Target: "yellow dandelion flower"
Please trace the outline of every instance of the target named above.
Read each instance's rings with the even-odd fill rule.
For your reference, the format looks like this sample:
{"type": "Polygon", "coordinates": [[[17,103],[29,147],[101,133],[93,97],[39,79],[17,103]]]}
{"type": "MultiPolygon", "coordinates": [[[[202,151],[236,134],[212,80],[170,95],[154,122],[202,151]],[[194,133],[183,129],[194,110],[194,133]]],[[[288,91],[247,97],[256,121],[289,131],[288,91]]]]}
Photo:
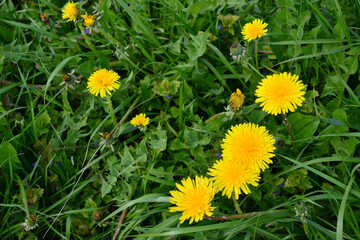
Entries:
{"type": "Polygon", "coordinates": [[[67,19],[68,19],[67,22],[70,21],[75,21],[77,17],[80,13],[80,10],[75,6],[79,3],[75,3],[72,1],[70,2],[63,7],[65,8],[61,11],[63,12],[62,17],[64,20],[67,19]]]}
{"type": "Polygon", "coordinates": [[[242,165],[246,168],[259,169],[263,170],[269,167],[267,165],[273,162],[270,158],[274,156],[273,152],[275,149],[274,145],[275,140],[268,132],[265,127],[255,124],[251,123],[245,123],[233,126],[232,126],[226,135],[221,146],[223,150],[223,159],[227,161],[233,161],[238,163],[242,165]]]}
{"type": "Polygon", "coordinates": [[[209,170],[209,175],[213,177],[214,182],[214,186],[218,191],[222,191],[222,196],[226,195],[229,199],[233,192],[236,199],[242,194],[240,193],[248,194],[251,192],[248,186],[250,184],[254,186],[258,186],[258,182],[260,179],[260,173],[259,169],[247,168],[241,163],[229,160],[218,160],[209,170]]]}
{"type": "Polygon", "coordinates": [[[230,98],[229,103],[232,109],[236,110],[236,111],[240,109],[243,105],[244,103],[245,97],[239,89],[235,89],[237,90],[231,94],[230,98]]]}
{"type": "Polygon", "coordinates": [[[119,81],[120,77],[117,73],[112,70],[102,69],[96,71],[90,76],[88,80],[88,84],[87,88],[89,89],[90,93],[96,96],[100,93],[100,97],[104,98],[107,94],[111,96],[111,91],[118,89],[121,85],[119,81]]]}
{"type": "Polygon", "coordinates": [[[83,18],[84,22],[83,24],[87,27],[92,26],[94,25],[96,20],[96,16],[94,15],[89,16],[88,17],[87,12],[83,15],[80,16],[83,18]]]}
{"type": "Polygon", "coordinates": [[[182,224],[185,220],[190,219],[190,225],[193,221],[197,222],[203,220],[204,213],[205,214],[210,217],[215,207],[211,207],[211,202],[214,197],[215,192],[212,181],[205,177],[200,176],[196,176],[194,181],[189,177],[181,181],[182,185],[176,184],[178,190],[174,191],[170,191],[171,196],[170,199],[170,203],[177,205],[169,208],[171,213],[177,211],[182,212],[182,215],[179,220],[180,220],[182,224]]]}
{"type": "Polygon", "coordinates": [[[262,36],[267,34],[265,33],[269,30],[264,28],[268,25],[268,24],[259,19],[255,19],[254,21],[250,23],[246,23],[243,28],[241,33],[244,35],[244,39],[248,41],[254,40],[261,37],[262,36]]]}
{"type": "Polygon", "coordinates": [[[262,110],[270,114],[276,115],[282,113],[286,113],[289,111],[294,112],[297,107],[302,105],[302,103],[304,100],[305,91],[305,87],[303,83],[299,80],[299,76],[284,72],[286,73],[275,74],[268,76],[261,81],[254,94],[258,97],[255,101],[261,103],[262,110]]]}
{"type": "Polygon", "coordinates": [[[150,121],[149,117],[146,117],[146,114],[141,113],[137,115],[129,122],[135,127],[138,126],[145,126],[149,124],[149,119],[150,121]]]}

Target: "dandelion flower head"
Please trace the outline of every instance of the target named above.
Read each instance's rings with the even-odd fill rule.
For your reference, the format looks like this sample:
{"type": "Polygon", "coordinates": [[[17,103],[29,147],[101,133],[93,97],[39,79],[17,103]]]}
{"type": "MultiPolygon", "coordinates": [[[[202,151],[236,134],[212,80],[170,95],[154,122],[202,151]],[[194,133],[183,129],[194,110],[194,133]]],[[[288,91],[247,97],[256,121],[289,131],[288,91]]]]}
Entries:
{"type": "Polygon", "coordinates": [[[88,17],[87,12],[83,15],[80,16],[83,18],[84,22],[83,24],[87,27],[92,26],[94,25],[96,20],[96,16],[94,15],[89,16],[88,17]]]}
{"type": "Polygon", "coordinates": [[[129,122],[135,127],[138,126],[145,126],[149,124],[149,122],[150,118],[145,116],[147,115],[145,114],[141,113],[137,115],[129,122]]]}
{"type": "Polygon", "coordinates": [[[96,96],[100,93],[100,97],[104,98],[107,94],[111,96],[111,91],[118,89],[121,85],[119,81],[120,77],[117,73],[112,70],[102,69],[96,71],[90,76],[88,80],[88,84],[87,88],[89,89],[90,93],[96,96]]]}
{"type": "Polygon", "coordinates": [[[63,20],[68,19],[67,22],[70,21],[75,21],[77,17],[80,14],[80,10],[75,6],[79,3],[75,3],[72,1],[70,2],[64,6],[64,9],[62,11],[62,18],[65,19],[63,20]]]}
{"type": "Polygon", "coordinates": [[[289,111],[294,112],[297,107],[302,105],[302,103],[304,100],[305,91],[305,87],[303,83],[299,80],[299,76],[290,74],[286,72],[285,73],[275,74],[268,76],[261,81],[255,92],[257,98],[254,102],[260,102],[261,104],[262,110],[270,114],[276,115],[282,113],[286,113],[289,111]]]}
{"type": "Polygon", "coordinates": [[[250,184],[254,186],[257,186],[260,179],[260,173],[259,169],[253,168],[247,168],[239,162],[228,160],[218,160],[209,170],[209,174],[214,181],[214,186],[218,191],[222,191],[222,196],[226,195],[229,199],[233,192],[236,199],[242,194],[240,193],[248,194],[251,192],[248,186],[250,184]]]}
{"type": "Polygon", "coordinates": [[[245,97],[240,90],[241,89],[236,89],[236,91],[231,94],[230,98],[229,103],[232,109],[234,109],[236,111],[240,109],[243,105],[244,103],[245,97]]]}
{"type": "Polygon", "coordinates": [[[266,34],[268,31],[269,30],[264,28],[266,28],[268,24],[259,19],[256,19],[250,23],[246,23],[243,28],[241,32],[244,36],[244,39],[248,41],[254,40],[261,37],[261,36],[266,35],[266,34]]]}
{"type": "Polygon", "coordinates": [[[190,225],[193,221],[197,222],[203,220],[204,214],[211,216],[213,211],[216,207],[211,207],[211,202],[214,197],[215,192],[212,181],[205,177],[200,176],[196,176],[194,180],[189,177],[181,181],[181,185],[176,183],[177,191],[170,191],[171,196],[170,199],[170,203],[177,205],[169,208],[171,212],[182,212],[182,215],[179,220],[180,220],[182,224],[185,220],[190,219],[190,225]]]}
{"type": "Polygon", "coordinates": [[[273,162],[270,158],[274,156],[273,152],[275,149],[274,145],[275,140],[268,132],[265,127],[255,124],[251,123],[246,123],[232,126],[226,135],[221,146],[223,150],[223,159],[229,161],[233,161],[243,165],[246,168],[259,169],[263,170],[269,167],[267,165],[273,162]]]}

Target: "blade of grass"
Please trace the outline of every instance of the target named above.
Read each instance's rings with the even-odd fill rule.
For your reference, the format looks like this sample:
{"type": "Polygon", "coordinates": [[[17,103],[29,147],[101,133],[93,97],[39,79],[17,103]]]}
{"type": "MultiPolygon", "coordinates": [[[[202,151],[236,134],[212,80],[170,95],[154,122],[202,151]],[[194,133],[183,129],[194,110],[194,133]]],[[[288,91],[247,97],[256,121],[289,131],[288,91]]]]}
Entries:
{"type": "Polygon", "coordinates": [[[247,91],[249,91],[249,89],[241,78],[240,76],[231,65],[220,51],[218,48],[213,45],[209,43],[207,45],[217,54],[226,68],[235,75],[242,85],[243,89],[247,91]]]}
{"type": "Polygon", "coordinates": [[[165,195],[155,193],[157,194],[148,194],[134,200],[129,201],[121,206],[106,217],[100,222],[102,223],[116,215],[122,211],[126,208],[128,208],[136,204],[141,203],[146,203],[151,202],[160,203],[158,202],[168,203],[170,198],[165,195]]]}
{"type": "MultiPolygon", "coordinates": [[[[150,39],[157,47],[161,47],[162,45],[159,41],[158,39],[147,25],[143,23],[143,22],[139,16],[134,13],[132,9],[128,6],[129,2],[126,3],[122,0],[116,0],[121,6],[128,14],[131,18],[145,33],[150,39]]],[[[167,56],[174,66],[174,61],[172,57],[169,55],[165,49],[162,49],[163,53],[167,56]]]]}
{"type": "Polygon", "coordinates": [[[45,31],[45,30],[38,28],[35,27],[31,25],[26,24],[13,21],[2,19],[0,19],[0,21],[1,21],[7,24],[15,27],[22,28],[27,30],[30,29],[37,32],[44,34],[55,39],[58,39],[59,37],[59,36],[53,33],[45,31]]]}
{"type": "Polygon", "coordinates": [[[224,79],[221,75],[216,69],[210,62],[203,59],[199,59],[208,66],[218,79],[225,88],[231,93],[233,92],[231,90],[224,79]]]}
{"type": "Polygon", "coordinates": [[[30,216],[29,210],[28,207],[26,194],[23,183],[19,176],[16,174],[15,173],[15,178],[16,178],[20,188],[20,191],[22,199],[23,202],[26,215],[27,218],[31,217],[30,216]]]}
{"type": "MultiPolygon", "coordinates": [[[[346,189],[346,185],[337,180],[336,179],[329,176],[305,164],[298,161],[282,155],[278,155],[280,156],[287,160],[291,161],[292,162],[298,166],[300,166],[304,168],[325,179],[335,185],[344,189],[346,189]]],[[[354,190],[350,190],[351,193],[357,197],[360,198],[360,192],[358,192],[354,190]]]]}
{"type": "Polygon", "coordinates": [[[333,4],[335,4],[336,9],[335,14],[336,12],[336,17],[341,26],[344,33],[347,39],[349,44],[351,44],[353,42],[351,37],[350,34],[349,29],[347,25],[345,20],[344,15],[341,8],[339,3],[338,0],[334,0],[330,2],[333,4]]]}
{"type": "Polygon", "coordinates": [[[299,60],[303,59],[307,59],[316,57],[326,55],[332,54],[333,53],[342,52],[353,46],[358,45],[360,44],[351,44],[353,45],[348,45],[335,48],[328,51],[324,51],[313,54],[305,55],[289,59],[276,64],[271,67],[272,68],[276,67],[277,66],[281,65],[285,63],[299,60]]]}
{"type": "Polygon", "coordinates": [[[338,215],[336,231],[336,239],[339,240],[343,239],[343,224],[345,209],[347,201],[348,196],[353,183],[355,179],[355,176],[353,175],[350,180],[346,188],[340,207],[338,215]]]}

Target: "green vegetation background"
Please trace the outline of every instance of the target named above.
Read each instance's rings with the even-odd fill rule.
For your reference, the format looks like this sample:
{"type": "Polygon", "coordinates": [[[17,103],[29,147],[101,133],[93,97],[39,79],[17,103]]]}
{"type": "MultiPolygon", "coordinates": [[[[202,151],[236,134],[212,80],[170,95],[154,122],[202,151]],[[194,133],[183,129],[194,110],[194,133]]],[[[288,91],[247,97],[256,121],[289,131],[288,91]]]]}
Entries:
{"type": "MultiPolygon", "coordinates": [[[[122,213],[125,217],[116,236],[120,239],[360,239],[359,143],[360,131],[359,69],[360,41],[359,30],[360,4],[358,0],[257,1],[124,0],[82,1],[77,5],[83,12],[96,13],[99,18],[88,36],[81,25],[62,20],[61,11],[66,2],[58,0],[18,1],[0,1],[0,135],[0,239],[40,239],[46,234],[45,239],[113,239],[122,213]],[[262,175],[260,186],[253,188],[251,194],[240,197],[239,204],[243,212],[268,212],[275,209],[289,209],[285,212],[266,214],[246,219],[217,222],[206,220],[190,225],[186,222],[180,226],[178,219],[180,214],[169,213],[169,191],[175,189],[175,183],[188,176],[206,175],[207,169],[216,161],[221,150],[220,144],[230,126],[243,122],[252,122],[265,126],[277,141],[275,162],[262,175]],[[288,114],[300,151],[298,156],[294,155],[289,136],[280,116],[266,115],[254,101],[254,92],[263,75],[285,71],[297,74],[307,87],[306,101],[296,112],[288,114]],[[88,76],[99,68],[113,69],[120,74],[122,87],[111,95],[114,110],[110,108],[105,100],[91,95],[86,89],[88,76]],[[255,66],[254,43],[244,42],[240,33],[242,25],[258,17],[268,23],[269,34],[259,40],[259,70],[255,66]],[[234,113],[226,110],[231,93],[238,88],[246,95],[245,105],[241,111],[234,113]],[[114,133],[113,114],[121,124],[113,142],[114,152],[109,148],[100,149],[102,132],[114,133]],[[142,132],[128,124],[137,113],[145,113],[152,119],[146,131],[142,132]],[[230,57],[229,46],[238,41],[246,50],[246,56],[238,63],[230,57]],[[239,19],[231,27],[226,27],[217,17],[228,14],[238,15],[239,19]],[[35,213],[38,226],[30,231],[25,231],[21,224],[35,213]],[[66,73],[81,81],[70,86],[61,84],[66,73]],[[299,203],[304,208],[302,214],[296,216],[296,207],[299,203]],[[46,13],[49,20],[39,18],[41,13],[46,13]]],[[[233,202],[217,194],[214,200],[215,216],[236,214],[233,202]]]]}

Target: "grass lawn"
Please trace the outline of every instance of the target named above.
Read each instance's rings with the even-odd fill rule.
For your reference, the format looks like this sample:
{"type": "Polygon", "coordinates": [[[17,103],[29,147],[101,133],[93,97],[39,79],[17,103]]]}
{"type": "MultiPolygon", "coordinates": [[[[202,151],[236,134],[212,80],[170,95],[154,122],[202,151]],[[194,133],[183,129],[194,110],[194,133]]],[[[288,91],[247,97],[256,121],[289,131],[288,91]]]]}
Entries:
{"type": "Polygon", "coordinates": [[[0,239],[194,239],[198,240],[227,239],[360,239],[360,69],[360,0],[251,0],[111,0],[91,1],[29,0],[25,1],[3,0],[0,6],[0,239]]]}

